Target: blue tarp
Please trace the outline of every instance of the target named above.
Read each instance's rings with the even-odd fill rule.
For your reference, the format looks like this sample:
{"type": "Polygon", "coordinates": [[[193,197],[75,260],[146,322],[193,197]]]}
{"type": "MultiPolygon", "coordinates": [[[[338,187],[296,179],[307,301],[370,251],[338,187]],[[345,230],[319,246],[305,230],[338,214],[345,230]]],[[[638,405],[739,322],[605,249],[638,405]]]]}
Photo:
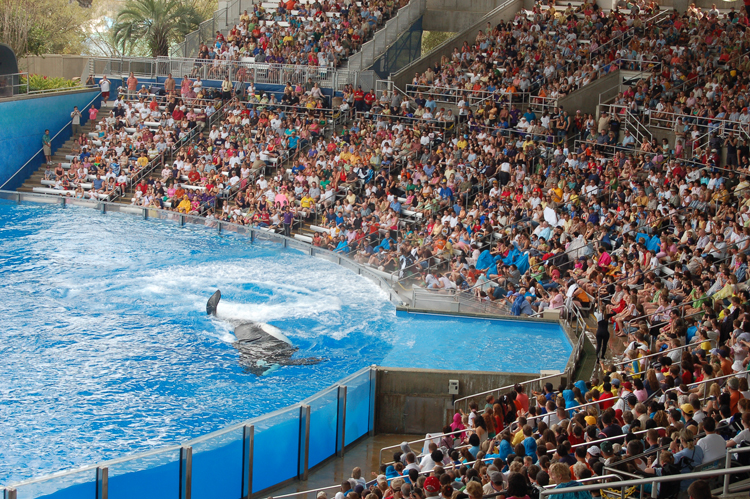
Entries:
{"type": "Polygon", "coordinates": [[[476,266],[477,270],[483,271],[486,270],[487,277],[497,274],[497,266],[494,258],[491,254],[489,250],[484,250],[480,255],[477,260],[476,266]]]}
{"type": "Polygon", "coordinates": [[[499,255],[495,257],[493,257],[488,249],[482,252],[477,260],[476,269],[482,271],[487,270],[487,276],[497,274],[497,262],[503,262],[501,263],[508,266],[515,264],[522,275],[529,270],[529,259],[528,254],[522,253],[518,249],[514,249],[509,251],[508,255],[504,258],[499,255]]]}
{"type": "Polygon", "coordinates": [[[636,243],[640,242],[644,240],[643,242],[647,250],[654,251],[658,251],[659,247],[661,243],[659,236],[650,236],[644,233],[636,233],[636,243]]]}

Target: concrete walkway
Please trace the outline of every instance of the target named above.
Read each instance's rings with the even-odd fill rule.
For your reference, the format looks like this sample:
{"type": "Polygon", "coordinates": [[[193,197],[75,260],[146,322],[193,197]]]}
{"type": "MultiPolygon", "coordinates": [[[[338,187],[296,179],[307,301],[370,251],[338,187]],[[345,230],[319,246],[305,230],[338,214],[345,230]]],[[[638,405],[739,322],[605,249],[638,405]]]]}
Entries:
{"type": "MultiPolygon", "coordinates": [[[[339,484],[351,476],[351,472],[354,467],[361,467],[364,477],[368,481],[375,478],[371,473],[378,470],[380,450],[384,447],[401,444],[401,442],[422,439],[425,435],[404,435],[382,434],[372,437],[368,437],[347,448],[343,458],[331,458],[310,470],[306,481],[296,481],[268,492],[264,496],[273,497],[335,485],[339,484]]],[[[295,498],[308,499],[314,499],[316,495],[315,491],[307,494],[299,494],[295,498]]],[[[393,451],[389,450],[382,453],[389,462],[392,457],[393,451]]],[[[330,499],[338,489],[328,489],[327,492],[330,499]]],[[[412,449],[416,452],[421,451],[421,447],[417,444],[412,449]]]]}

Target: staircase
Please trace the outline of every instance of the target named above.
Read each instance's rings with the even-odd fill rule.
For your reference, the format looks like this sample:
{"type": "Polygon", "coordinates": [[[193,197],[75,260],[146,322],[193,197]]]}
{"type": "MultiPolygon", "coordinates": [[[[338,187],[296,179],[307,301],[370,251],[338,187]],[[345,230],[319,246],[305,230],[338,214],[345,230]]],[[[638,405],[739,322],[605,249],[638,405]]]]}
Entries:
{"type": "MultiPolygon", "coordinates": [[[[55,165],[62,163],[70,163],[71,159],[67,156],[73,155],[73,147],[77,137],[72,137],[55,151],[52,157],[52,164],[55,165]]],[[[44,172],[46,168],[46,164],[42,164],[37,171],[32,174],[17,191],[22,192],[33,192],[33,187],[49,187],[42,184],[44,177],[44,172]]],[[[83,133],[87,134],[96,130],[96,124],[95,120],[89,120],[86,124],[82,126],[83,133]]]]}

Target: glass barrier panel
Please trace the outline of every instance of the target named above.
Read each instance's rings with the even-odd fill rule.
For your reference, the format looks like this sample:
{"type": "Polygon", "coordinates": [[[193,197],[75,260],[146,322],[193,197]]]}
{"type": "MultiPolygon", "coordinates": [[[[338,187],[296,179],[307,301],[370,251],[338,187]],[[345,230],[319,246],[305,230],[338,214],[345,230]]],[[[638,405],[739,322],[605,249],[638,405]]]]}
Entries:
{"type": "Polygon", "coordinates": [[[338,407],[338,388],[334,387],[318,395],[314,399],[304,402],[311,407],[310,425],[309,448],[308,467],[311,468],[316,465],[335,454],[336,448],[336,438],[338,407]]]}
{"type": "Polygon", "coordinates": [[[127,460],[104,463],[108,467],[109,499],[148,499],[177,498],[179,491],[180,459],[180,450],[177,446],[163,450],[132,458],[127,460]]]}
{"type": "Polygon", "coordinates": [[[299,406],[295,405],[291,408],[276,412],[259,420],[253,420],[250,424],[254,424],[253,473],[252,492],[254,493],[265,489],[297,476],[298,468],[299,444],[299,419],[300,411],[299,406]]]}
{"type": "Polygon", "coordinates": [[[354,378],[342,384],[346,384],[347,388],[345,430],[345,445],[347,445],[368,433],[369,429],[370,399],[370,372],[367,370],[354,378]]]}
{"type": "Polygon", "coordinates": [[[192,446],[192,497],[208,497],[234,499],[242,496],[243,432],[243,427],[226,430],[202,437],[186,444],[192,446]]]}
{"type": "Polygon", "coordinates": [[[34,499],[38,498],[63,499],[94,498],[96,495],[96,468],[91,468],[85,470],[69,472],[62,475],[49,477],[45,479],[37,480],[31,483],[16,485],[17,499],[34,499]]]}

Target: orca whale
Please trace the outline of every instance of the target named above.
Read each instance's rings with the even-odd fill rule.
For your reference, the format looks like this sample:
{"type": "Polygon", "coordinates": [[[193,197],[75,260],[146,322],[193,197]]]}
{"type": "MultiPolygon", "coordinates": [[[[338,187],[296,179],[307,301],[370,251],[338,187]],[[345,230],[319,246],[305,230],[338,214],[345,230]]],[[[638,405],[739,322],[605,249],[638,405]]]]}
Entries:
{"type": "MultiPolygon", "coordinates": [[[[267,375],[285,365],[311,365],[319,363],[323,359],[311,357],[298,359],[290,358],[298,350],[284,334],[281,330],[269,324],[250,322],[241,322],[228,320],[235,325],[234,333],[236,340],[232,345],[240,354],[239,362],[243,369],[258,376],[267,375]]],[[[207,315],[216,316],[216,311],[222,294],[218,289],[209,299],[206,306],[207,315]]]]}

